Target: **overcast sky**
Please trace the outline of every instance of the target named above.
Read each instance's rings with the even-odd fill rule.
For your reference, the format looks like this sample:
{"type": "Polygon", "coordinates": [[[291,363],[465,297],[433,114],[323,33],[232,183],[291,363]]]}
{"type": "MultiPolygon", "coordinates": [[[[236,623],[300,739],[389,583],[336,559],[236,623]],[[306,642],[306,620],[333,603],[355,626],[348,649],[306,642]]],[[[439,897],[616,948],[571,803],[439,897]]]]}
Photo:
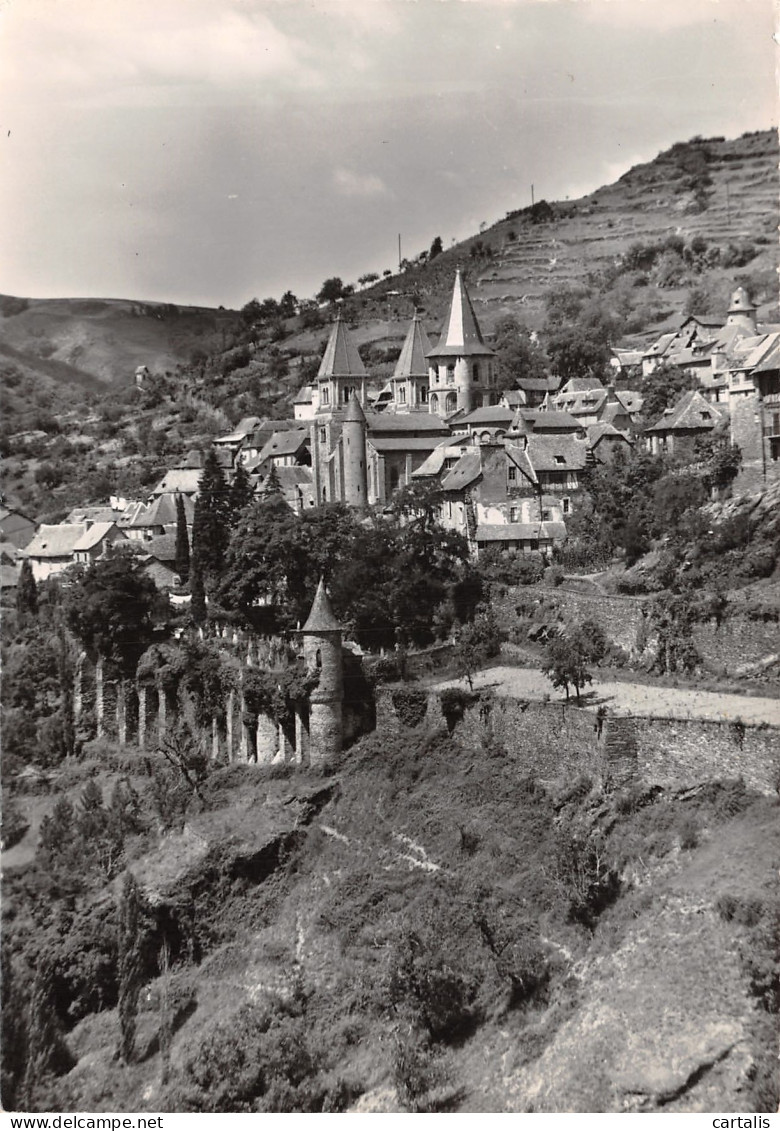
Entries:
{"type": "Polygon", "coordinates": [[[168,0],[0,0],[0,139],[4,148],[0,180],[0,292],[36,297],[89,295],[232,306],[292,289],[299,297],[312,296],[330,274],[353,282],[362,273],[396,266],[399,231],[404,255],[415,255],[440,234],[446,245],[530,202],[531,182],[537,199],[574,198],[615,179],[631,165],[696,134],[734,136],[778,123],[772,0],[168,0]]]}

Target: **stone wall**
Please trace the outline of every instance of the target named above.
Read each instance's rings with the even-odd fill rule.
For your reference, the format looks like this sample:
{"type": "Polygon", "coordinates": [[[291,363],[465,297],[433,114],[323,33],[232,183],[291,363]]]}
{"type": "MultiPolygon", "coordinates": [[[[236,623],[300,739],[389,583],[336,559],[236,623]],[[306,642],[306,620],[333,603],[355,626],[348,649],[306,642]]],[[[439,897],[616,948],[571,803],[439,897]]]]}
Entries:
{"type": "MultiPolygon", "coordinates": [[[[635,782],[677,789],[716,779],[743,777],[749,787],[770,795],[775,791],[780,769],[780,729],[729,723],[620,716],[598,717],[593,711],[561,704],[548,704],[479,695],[455,725],[456,737],[477,755],[493,744],[502,746],[516,763],[518,776],[532,774],[555,789],[563,789],[585,774],[607,788],[622,788],[635,782]]],[[[402,733],[405,727],[393,703],[393,688],[381,687],[377,699],[377,731],[390,736],[402,733]]],[[[429,692],[424,725],[431,728],[447,726],[439,692],[429,692]]]]}

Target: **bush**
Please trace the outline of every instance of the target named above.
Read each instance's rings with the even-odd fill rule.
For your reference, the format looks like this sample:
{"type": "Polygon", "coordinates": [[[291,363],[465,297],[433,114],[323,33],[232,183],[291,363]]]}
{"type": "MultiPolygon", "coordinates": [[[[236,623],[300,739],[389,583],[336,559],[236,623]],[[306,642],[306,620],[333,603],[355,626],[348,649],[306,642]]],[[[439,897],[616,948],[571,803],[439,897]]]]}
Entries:
{"type": "Polygon", "coordinates": [[[427,710],[428,694],[425,689],[406,687],[393,690],[391,694],[392,703],[402,723],[406,726],[412,728],[419,726],[423,722],[427,710]]]}
{"type": "Polygon", "coordinates": [[[473,693],[460,688],[444,688],[440,694],[441,708],[449,731],[451,734],[456,725],[463,719],[466,709],[477,701],[477,696],[473,693]]]}

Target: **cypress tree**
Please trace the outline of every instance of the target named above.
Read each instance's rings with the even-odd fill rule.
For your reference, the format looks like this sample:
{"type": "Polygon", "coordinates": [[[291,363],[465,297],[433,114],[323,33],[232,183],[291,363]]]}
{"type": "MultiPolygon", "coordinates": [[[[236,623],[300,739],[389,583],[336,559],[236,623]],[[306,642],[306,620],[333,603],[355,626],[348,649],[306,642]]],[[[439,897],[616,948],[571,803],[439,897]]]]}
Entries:
{"type": "Polygon", "coordinates": [[[197,558],[202,574],[204,583],[212,583],[222,572],[229,535],[230,495],[223,471],[218,461],[216,453],[212,450],[207,455],[199,486],[199,493],[195,505],[192,540],[192,557],[197,558]]]}
{"type": "Polygon", "coordinates": [[[193,558],[190,573],[190,590],[191,594],[190,613],[196,624],[203,624],[207,617],[207,609],[203,579],[199,558],[193,558]]]}
{"type": "Polygon", "coordinates": [[[189,578],[190,566],[190,550],[183,496],[177,492],[176,499],[176,533],[175,556],[175,569],[179,576],[182,585],[186,585],[189,578]]]}
{"type": "Polygon", "coordinates": [[[254,499],[254,487],[246,470],[243,463],[239,463],[236,468],[230,491],[229,501],[230,505],[230,525],[234,526],[240,514],[254,499]]]}
{"type": "Polygon", "coordinates": [[[51,1072],[58,1053],[60,1041],[54,1006],[54,976],[52,963],[42,958],[36,970],[30,997],[27,1027],[27,1054],[22,1099],[27,1110],[34,1110],[34,1096],[36,1087],[51,1072]]]}
{"type": "Polygon", "coordinates": [[[269,472],[263,484],[261,493],[262,497],[266,498],[273,494],[281,492],[281,486],[277,470],[276,465],[272,464],[269,472]]]}
{"type": "Polygon", "coordinates": [[[119,929],[119,968],[118,1009],[120,1028],[118,1056],[125,1063],[130,1063],[134,1056],[138,1002],[142,980],[142,966],[140,948],[141,920],[141,893],[132,874],[126,873],[118,905],[119,929]]]}
{"type": "Polygon", "coordinates": [[[19,576],[16,598],[16,611],[22,618],[31,617],[37,617],[38,611],[38,594],[30,560],[26,558],[22,564],[19,576]]]}

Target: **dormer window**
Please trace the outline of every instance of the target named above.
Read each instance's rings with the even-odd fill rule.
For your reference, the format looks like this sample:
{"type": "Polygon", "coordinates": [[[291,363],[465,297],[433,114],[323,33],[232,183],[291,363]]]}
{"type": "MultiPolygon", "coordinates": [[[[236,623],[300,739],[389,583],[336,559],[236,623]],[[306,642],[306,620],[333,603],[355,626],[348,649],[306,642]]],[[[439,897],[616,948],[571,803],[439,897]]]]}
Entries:
{"type": "Polygon", "coordinates": [[[508,481],[512,482],[516,481],[517,473],[517,468],[513,465],[509,465],[507,473],[508,481]]]}
{"type": "Polygon", "coordinates": [[[326,386],[321,389],[321,403],[324,405],[330,405],[330,389],[326,386]]]}
{"type": "Polygon", "coordinates": [[[554,457],[556,465],[565,465],[566,461],[564,456],[557,455],[554,457]]]}
{"type": "Polygon", "coordinates": [[[400,386],[398,392],[398,398],[399,404],[406,404],[406,390],[405,386],[400,386]]]}

